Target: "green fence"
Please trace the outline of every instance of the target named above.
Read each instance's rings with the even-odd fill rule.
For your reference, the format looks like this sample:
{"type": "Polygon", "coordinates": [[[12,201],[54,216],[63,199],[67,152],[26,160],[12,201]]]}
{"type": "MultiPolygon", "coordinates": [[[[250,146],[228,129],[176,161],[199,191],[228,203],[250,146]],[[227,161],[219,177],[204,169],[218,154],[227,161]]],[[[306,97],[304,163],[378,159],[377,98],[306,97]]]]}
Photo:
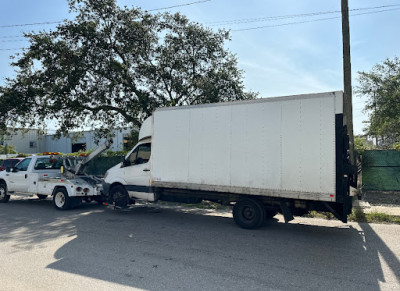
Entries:
{"type": "Polygon", "coordinates": [[[86,170],[86,173],[90,175],[103,176],[104,176],[105,172],[110,168],[121,162],[122,157],[118,156],[114,157],[98,157],[91,161],[90,161],[86,170]]]}
{"type": "Polygon", "coordinates": [[[400,191],[400,152],[393,150],[370,150],[364,152],[362,156],[362,179],[363,191],[400,191]]]}

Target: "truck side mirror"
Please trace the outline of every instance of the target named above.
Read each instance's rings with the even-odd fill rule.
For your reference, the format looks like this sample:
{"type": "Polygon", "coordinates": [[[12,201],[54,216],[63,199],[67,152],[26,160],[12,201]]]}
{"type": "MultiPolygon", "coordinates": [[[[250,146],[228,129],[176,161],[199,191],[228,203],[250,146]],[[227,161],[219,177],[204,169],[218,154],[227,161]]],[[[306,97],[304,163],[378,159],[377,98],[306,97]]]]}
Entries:
{"type": "Polygon", "coordinates": [[[125,159],[124,156],[122,159],[122,163],[124,167],[129,166],[131,165],[130,161],[125,159]]]}

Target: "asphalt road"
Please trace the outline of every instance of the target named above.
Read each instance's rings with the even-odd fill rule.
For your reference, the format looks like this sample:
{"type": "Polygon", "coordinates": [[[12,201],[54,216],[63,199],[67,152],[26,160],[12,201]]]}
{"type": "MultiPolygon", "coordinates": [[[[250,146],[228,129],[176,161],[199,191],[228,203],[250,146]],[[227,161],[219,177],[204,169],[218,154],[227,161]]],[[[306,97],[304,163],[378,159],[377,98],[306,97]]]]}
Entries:
{"type": "Polygon", "coordinates": [[[288,224],[279,216],[259,230],[244,230],[235,225],[230,213],[177,208],[156,207],[151,205],[139,206],[123,212],[113,210],[94,204],[86,204],[80,208],[65,212],[54,210],[50,200],[41,201],[34,199],[12,198],[8,204],[0,204],[0,290],[213,290],[400,290],[400,225],[361,224],[299,218],[288,224]]]}

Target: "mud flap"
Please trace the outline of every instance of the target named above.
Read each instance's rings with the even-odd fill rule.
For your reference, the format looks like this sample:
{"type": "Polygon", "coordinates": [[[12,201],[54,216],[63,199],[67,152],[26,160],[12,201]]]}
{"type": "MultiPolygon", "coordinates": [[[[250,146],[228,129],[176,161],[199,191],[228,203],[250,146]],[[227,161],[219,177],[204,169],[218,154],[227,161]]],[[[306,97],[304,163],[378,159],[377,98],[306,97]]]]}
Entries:
{"type": "Polygon", "coordinates": [[[352,209],[352,197],[348,196],[344,198],[344,203],[334,203],[324,202],[323,204],[327,210],[333,214],[336,218],[344,223],[347,223],[347,218],[350,213],[351,213],[352,209]]]}

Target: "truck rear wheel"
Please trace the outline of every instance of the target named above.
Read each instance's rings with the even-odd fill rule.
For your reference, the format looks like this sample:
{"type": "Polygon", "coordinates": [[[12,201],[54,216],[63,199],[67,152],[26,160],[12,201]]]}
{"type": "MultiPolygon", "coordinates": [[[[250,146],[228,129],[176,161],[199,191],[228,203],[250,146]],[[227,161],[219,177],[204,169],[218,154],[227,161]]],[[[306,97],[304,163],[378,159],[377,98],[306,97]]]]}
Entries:
{"type": "Polygon", "coordinates": [[[252,229],[259,228],[263,224],[265,217],[265,209],[262,203],[255,199],[246,198],[241,200],[240,200],[234,205],[233,210],[233,217],[236,224],[243,228],[248,229],[252,229]]]}
{"type": "Polygon", "coordinates": [[[10,197],[11,196],[7,194],[7,187],[5,183],[3,182],[1,182],[0,185],[0,203],[7,203],[9,201],[10,197]]]}
{"type": "Polygon", "coordinates": [[[58,188],[55,192],[53,196],[53,204],[57,210],[66,210],[70,208],[71,204],[71,200],[66,190],[62,188],[58,188]]]}

